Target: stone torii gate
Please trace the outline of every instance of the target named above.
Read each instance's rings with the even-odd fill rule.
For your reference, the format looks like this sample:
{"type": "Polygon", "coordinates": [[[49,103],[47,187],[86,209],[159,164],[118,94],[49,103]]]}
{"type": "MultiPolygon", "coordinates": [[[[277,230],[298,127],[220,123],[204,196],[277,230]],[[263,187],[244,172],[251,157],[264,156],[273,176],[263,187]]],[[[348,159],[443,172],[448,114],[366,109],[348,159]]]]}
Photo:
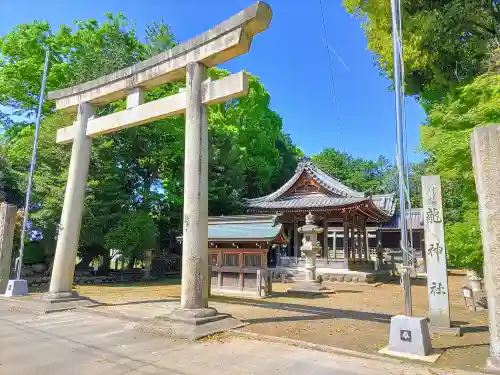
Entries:
{"type": "Polygon", "coordinates": [[[208,308],[208,134],[207,105],[218,103],[246,95],[248,88],[248,78],[244,71],[216,81],[206,80],[207,69],[249,51],[253,37],[268,28],[272,17],[271,7],[263,2],[257,2],[213,28],[184,43],[142,62],[77,86],[50,92],[48,98],[55,101],[57,110],[77,112],[77,121],[72,125],[58,130],[56,142],[61,143],[73,142],[67,183],[49,291],[43,297],[47,301],[68,300],[79,298],[72,288],[91,151],[91,143],[93,137],[148,123],[155,120],[185,113],[186,123],[185,141],[183,246],[181,308],[177,312],[181,319],[194,320],[212,320],[217,311],[208,308]],[[144,92],[153,88],[186,76],[186,90],[152,102],[144,103],[144,92]],[[101,117],[94,117],[95,108],[123,98],[128,102],[126,110],[101,117]]]}

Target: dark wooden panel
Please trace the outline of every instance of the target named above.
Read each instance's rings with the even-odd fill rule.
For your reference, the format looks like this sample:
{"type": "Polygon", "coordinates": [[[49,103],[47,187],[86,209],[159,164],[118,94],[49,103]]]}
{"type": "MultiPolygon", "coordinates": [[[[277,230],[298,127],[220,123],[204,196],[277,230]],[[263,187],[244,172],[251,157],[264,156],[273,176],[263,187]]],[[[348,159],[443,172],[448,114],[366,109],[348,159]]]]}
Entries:
{"type": "Polygon", "coordinates": [[[224,272],[222,275],[222,286],[225,287],[239,287],[239,280],[240,278],[239,273],[231,272],[224,272]]]}
{"type": "Polygon", "coordinates": [[[245,257],[244,264],[245,267],[262,267],[262,255],[258,254],[245,254],[244,257],[245,257]]]}
{"type": "Polygon", "coordinates": [[[256,289],[257,287],[257,275],[253,273],[251,274],[244,274],[244,288],[249,288],[256,289]]]}
{"type": "Polygon", "coordinates": [[[239,264],[239,254],[224,254],[224,266],[238,266],[239,264]]]}
{"type": "Polygon", "coordinates": [[[211,279],[211,285],[217,285],[218,283],[218,272],[212,270],[210,277],[211,279]]]}

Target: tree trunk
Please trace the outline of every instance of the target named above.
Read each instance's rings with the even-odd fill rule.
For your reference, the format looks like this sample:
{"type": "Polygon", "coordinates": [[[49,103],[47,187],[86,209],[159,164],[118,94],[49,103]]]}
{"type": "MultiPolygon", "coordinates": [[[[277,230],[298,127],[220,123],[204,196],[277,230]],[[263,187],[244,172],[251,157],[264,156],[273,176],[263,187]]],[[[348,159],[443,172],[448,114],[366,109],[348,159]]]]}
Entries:
{"type": "Polygon", "coordinates": [[[104,252],[104,254],[102,254],[103,258],[103,264],[100,269],[101,270],[107,274],[110,268],[111,258],[109,252],[104,252]]]}
{"type": "Polygon", "coordinates": [[[132,256],[128,261],[127,269],[133,269],[136,261],[136,256],[132,256]]]}
{"type": "Polygon", "coordinates": [[[88,269],[90,266],[90,264],[97,254],[89,248],[88,249],[86,253],[81,260],[76,266],[76,269],[88,269]]]}

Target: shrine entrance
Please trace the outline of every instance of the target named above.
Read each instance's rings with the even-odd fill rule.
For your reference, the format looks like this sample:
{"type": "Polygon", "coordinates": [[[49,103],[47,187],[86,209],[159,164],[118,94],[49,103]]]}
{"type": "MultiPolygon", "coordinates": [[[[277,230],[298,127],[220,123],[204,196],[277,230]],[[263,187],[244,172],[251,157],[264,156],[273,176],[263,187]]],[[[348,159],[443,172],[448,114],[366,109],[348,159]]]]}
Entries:
{"type": "Polygon", "coordinates": [[[222,23],[190,40],[147,60],[91,81],[72,87],[50,92],[48,98],[55,101],[56,109],[77,113],[76,121],[73,125],[57,130],[57,143],[72,142],[71,159],[49,291],[42,297],[49,301],[78,299],[78,295],[72,289],[75,266],[93,137],[116,132],[129,127],[143,125],[157,119],[184,114],[186,119],[184,181],[182,288],[180,309],[172,312],[171,317],[189,323],[198,324],[218,319],[217,310],[208,308],[208,232],[207,228],[208,212],[208,128],[207,105],[216,104],[246,95],[248,88],[248,75],[242,72],[214,81],[207,79],[207,69],[243,54],[249,51],[253,37],[268,28],[272,17],[271,7],[262,2],[258,2],[222,23]],[[174,95],[150,102],[144,103],[144,92],[164,84],[186,78],[186,89],[174,95]],[[95,117],[95,109],[121,99],[126,99],[126,110],[99,117],[95,117]]]}

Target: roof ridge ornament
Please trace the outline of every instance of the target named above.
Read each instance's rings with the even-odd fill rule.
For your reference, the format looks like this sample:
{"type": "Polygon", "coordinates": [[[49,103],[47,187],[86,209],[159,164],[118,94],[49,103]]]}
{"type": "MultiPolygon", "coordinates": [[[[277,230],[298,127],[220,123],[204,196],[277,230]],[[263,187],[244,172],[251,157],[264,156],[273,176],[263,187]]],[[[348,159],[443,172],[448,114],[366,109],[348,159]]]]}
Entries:
{"type": "Polygon", "coordinates": [[[297,172],[300,170],[307,168],[311,163],[311,161],[309,157],[305,156],[298,162],[295,172],[297,172]]]}

